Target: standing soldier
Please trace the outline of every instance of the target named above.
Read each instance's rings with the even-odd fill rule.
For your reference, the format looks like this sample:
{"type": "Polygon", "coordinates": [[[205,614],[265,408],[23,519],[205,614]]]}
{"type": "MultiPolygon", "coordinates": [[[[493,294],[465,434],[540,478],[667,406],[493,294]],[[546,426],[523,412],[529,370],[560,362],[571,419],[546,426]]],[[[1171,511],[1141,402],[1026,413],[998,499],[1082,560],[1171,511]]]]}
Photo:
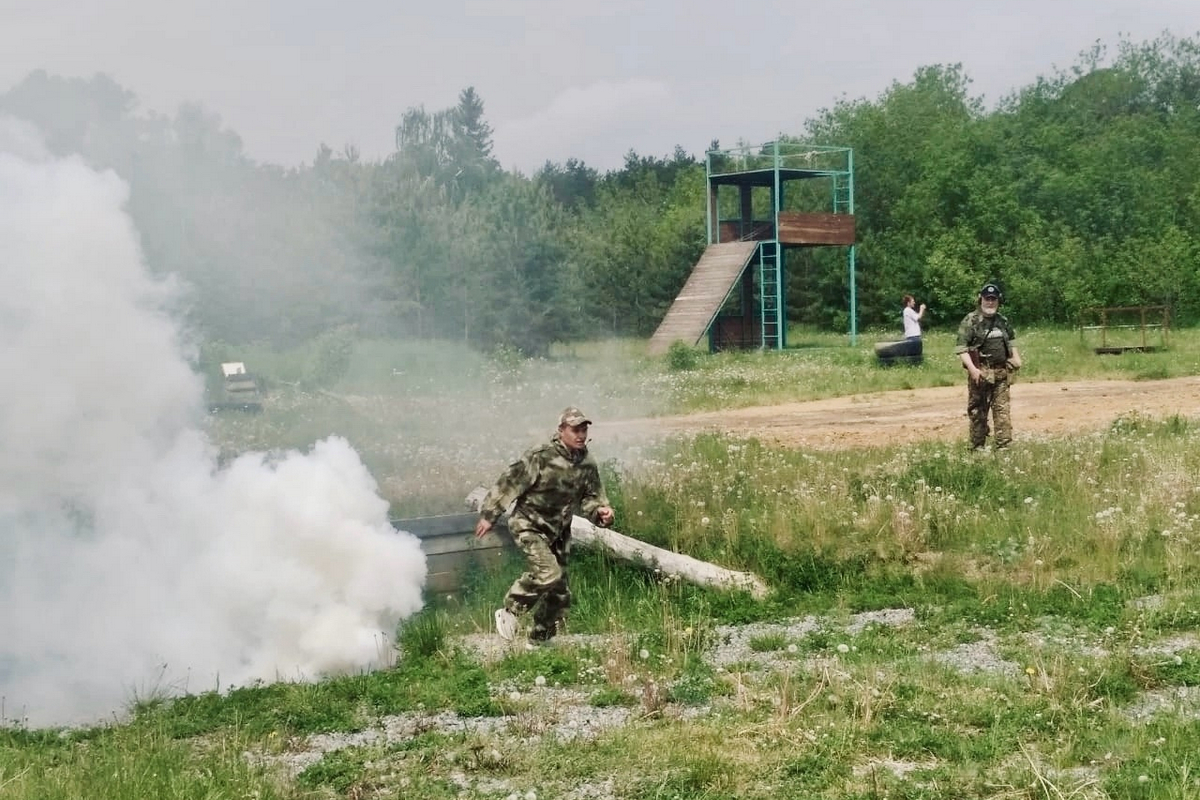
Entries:
{"type": "Polygon", "coordinates": [[[1021,367],[1022,360],[1014,344],[1015,334],[1009,322],[998,310],[1003,298],[999,286],[989,282],[979,291],[977,307],[966,315],[959,326],[955,351],[968,373],[968,414],[971,447],[975,449],[984,448],[989,431],[988,414],[991,409],[994,426],[994,443],[997,448],[1007,447],[1012,441],[1009,376],[1021,367]]]}
{"type": "Polygon", "coordinates": [[[526,556],[529,568],[510,587],[502,608],[495,612],[496,631],[504,640],[512,640],[516,634],[519,616],[533,609],[533,625],[528,637],[533,644],[547,642],[558,632],[571,601],[567,572],[572,517],[577,512],[603,527],[612,524],[614,516],[601,483],[598,467],[586,448],[591,421],[578,408],[568,407],[560,414],[557,432],[548,443],[530,449],[501,475],[481,503],[481,516],[474,531],[477,537],[484,537],[507,507],[515,501],[507,523],[514,540],[526,556]]]}

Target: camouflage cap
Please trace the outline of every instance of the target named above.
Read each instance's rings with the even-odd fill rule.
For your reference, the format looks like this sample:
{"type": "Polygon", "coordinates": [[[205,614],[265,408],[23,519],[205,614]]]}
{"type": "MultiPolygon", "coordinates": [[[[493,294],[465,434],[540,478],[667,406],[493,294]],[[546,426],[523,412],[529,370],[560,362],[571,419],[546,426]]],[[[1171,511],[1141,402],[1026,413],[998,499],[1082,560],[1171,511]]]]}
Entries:
{"type": "Polygon", "coordinates": [[[582,424],[591,424],[591,420],[577,407],[567,407],[561,413],[559,419],[559,427],[566,426],[573,427],[582,424]]]}

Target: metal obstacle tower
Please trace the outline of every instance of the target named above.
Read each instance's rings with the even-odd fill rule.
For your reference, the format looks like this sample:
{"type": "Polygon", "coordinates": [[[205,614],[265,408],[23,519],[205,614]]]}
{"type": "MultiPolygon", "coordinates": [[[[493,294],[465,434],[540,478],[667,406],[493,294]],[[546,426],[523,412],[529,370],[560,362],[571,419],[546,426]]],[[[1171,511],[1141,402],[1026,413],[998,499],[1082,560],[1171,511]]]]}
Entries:
{"type": "Polygon", "coordinates": [[[729,286],[707,326],[710,349],[743,348],[781,349],[786,346],[786,296],[784,255],[787,249],[834,246],[847,248],[849,303],[849,334],[853,343],[857,334],[853,151],[849,148],[776,141],[763,145],[710,151],[706,155],[708,197],[707,238],[710,247],[731,242],[757,242],[736,284],[729,286]],[[739,313],[720,313],[732,305],[739,313]]]}

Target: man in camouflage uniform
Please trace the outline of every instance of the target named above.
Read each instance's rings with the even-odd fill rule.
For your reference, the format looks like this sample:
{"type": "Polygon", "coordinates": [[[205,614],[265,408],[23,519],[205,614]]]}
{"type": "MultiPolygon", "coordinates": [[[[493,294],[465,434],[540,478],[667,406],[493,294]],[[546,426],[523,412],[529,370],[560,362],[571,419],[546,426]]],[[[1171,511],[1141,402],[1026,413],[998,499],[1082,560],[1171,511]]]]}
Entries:
{"type": "Polygon", "coordinates": [[[1009,387],[1011,374],[1020,368],[1022,360],[1014,344],[1015,334],[1009,322],[998,310],[1002,300],[1002,293],[995,283],[987,283],[980,291],[976,308],[964,317],[959,327],[955,351],[968,373],[968,414],[971,445],[973,449],[983,449],[989,432],[988,415],[990,409],[994,424],[994,442],[997,449],[1006,447],[1012,442],[1012,431],[1009,387]]]}
{"type": "Polygon", "coordinates": [[[577,408],[569,407],[560,414],[557,432],[548,443],[530,449],[501,475],[483,500],[475,532],[477,537],[485,536],[509,505],[515,503],[508,519],[508,527],[517,545],[527,557],[528,569],[510,587],[502,608],[494,612],[498,635],[509,641],[515,636],[518,616],[533,609],[533,626],[528,637],[534,644],[550,640],[559,630],[571,601],[567,572],[572,516],[577,513],[604,527],[610,525],[615,517],[600,480],[598,466],[586,448],[591,421],[577,408]]]}

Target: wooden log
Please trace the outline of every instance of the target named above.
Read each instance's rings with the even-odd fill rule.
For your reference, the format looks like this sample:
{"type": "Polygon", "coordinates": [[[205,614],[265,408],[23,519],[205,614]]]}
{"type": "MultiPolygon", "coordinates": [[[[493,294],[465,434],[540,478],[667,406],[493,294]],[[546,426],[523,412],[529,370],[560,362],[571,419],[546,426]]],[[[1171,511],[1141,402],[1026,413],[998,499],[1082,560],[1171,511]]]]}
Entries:
{"type": "MultiPolygon", "coordinates": [[[[754,599],[764,599],[769,592],[768,586],[758,577],[750,573],[731,570],[690,556],[656,547],[608,528],[602,528],[579,516],[572,518],[572,539],[583,546],[596,547],[619,559],[657,568],[665,574],[677,577],[694,584],[718,589],[747,591],[754,599]]],[[[468,507],[478,511],[487,490],[481,487],[470,491],[466,500],[468,507]]]]}

